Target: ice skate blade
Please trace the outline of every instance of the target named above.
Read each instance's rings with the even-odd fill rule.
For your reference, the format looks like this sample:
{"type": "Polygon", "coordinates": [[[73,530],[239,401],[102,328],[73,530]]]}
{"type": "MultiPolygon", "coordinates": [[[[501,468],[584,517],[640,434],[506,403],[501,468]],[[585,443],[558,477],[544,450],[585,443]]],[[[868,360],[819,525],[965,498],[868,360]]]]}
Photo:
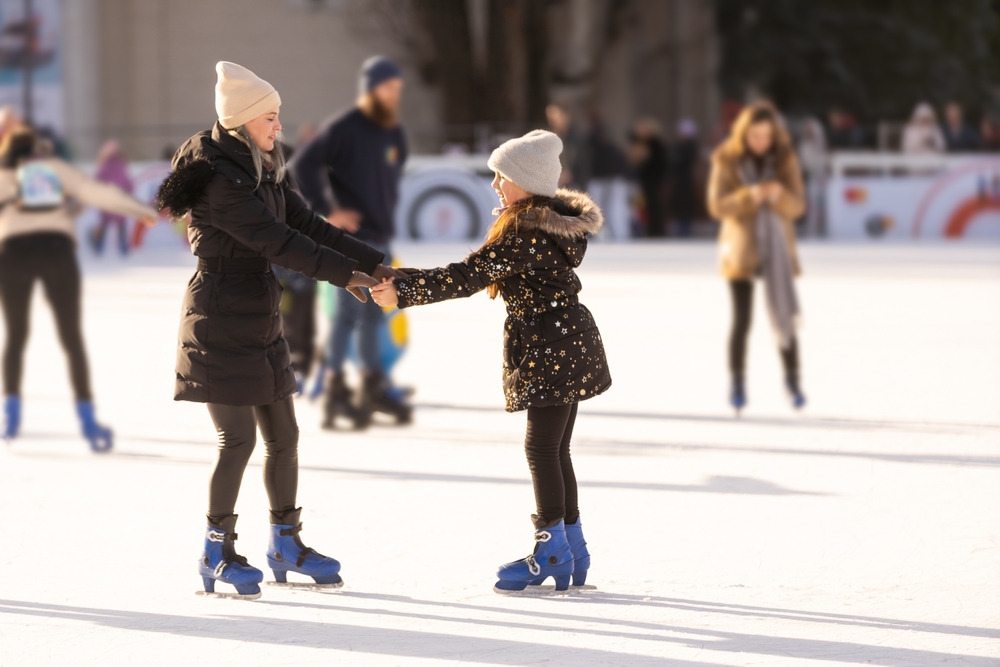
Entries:
{"type": "Polygon", "coordinates": [[[547,597],[564,596],[580,594],[598,590],[595,585],[572,586],[567,590],[558,592],[553,584],[548,585],[532,586],[527,586],[525,589],[518,591],[507,590],[494,587],[494,592],[500,595],[515,597],[547,597]]]}
{"type": "Polygon", "coordinates": [[[227,593],[221,592],[207,592],[203,590],[195,591],[198,596],[228,599],[251,600],[255,600],[261,598],[261,592],[254,594],[227,593]]]}
{"type": "Polygon", "coordinates": [[[265,583],[269,586],[297,590],[322,591],[328,591],[335,592],[343,588],[344,582],[342,581],[330,584],[320,584],[313,582],[285,582],[269,581],[265,583]]]}

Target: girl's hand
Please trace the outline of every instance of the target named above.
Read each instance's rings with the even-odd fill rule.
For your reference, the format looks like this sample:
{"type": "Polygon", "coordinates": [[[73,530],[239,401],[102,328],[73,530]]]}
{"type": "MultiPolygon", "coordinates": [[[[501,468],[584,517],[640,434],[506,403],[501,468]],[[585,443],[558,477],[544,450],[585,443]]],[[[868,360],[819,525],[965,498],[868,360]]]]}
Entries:
{"type": "Polygon", "coordinates": [[[388,307],[395,306],[398,302],[398,297],[397,290],[392,279],[384,279],[381,284],[371,287],[370,292],[375,303],[382,307],[388,307]]]}

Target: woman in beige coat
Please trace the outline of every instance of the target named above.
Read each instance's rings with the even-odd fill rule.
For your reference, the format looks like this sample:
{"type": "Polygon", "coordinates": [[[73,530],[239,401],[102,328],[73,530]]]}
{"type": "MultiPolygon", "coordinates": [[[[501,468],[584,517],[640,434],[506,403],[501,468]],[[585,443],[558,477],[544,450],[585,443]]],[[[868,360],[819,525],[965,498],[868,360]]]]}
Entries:
{"type": "Polygon", "coordinates": [[[37,136],[29,128],[20,128],[7,133],[0,143],[0,300],[6,325],[6,342],[3,356],[4,418],[3,436],[9,440],[17,436],[20,424],[21,405],[20,390],[25,346],[27,342],[30,300],[35,281],[40,281],[53,311],[59,337],[68,357],[70,374],[83,434],[95,451],[106,451],[112,447],[112,431],[97,423],[91,393],[88,364],[81,329],[81,280],[75,252],[75,223],[77,202],[148,222],[156,218],[157,212],[116,188],[90,178],[60,159],[36,155],[37,136]]]}
{"type": "Polygon", "coordinates": [[[778,341],[785,374],[785,382],[793,407],[800,408],[806,402],[799,383],[798,345],[795,334],[800,309],[793,279],[799,272],[794,223],[804,212],[805,206],[800,168],[789,136],[776,109],[769,102],[758,102],[745,107],[734,123],[730,135],[713,153],[708,194],[708,207],[712,216],[721,222],[719,241],[721,274],[729,281],[733,307],[733,321],[729,344],[729,366],[732,376],[730,402],[738,414],[746,403],[745,378],[745,356],[752,309],[753,278],[763,277],[770,321],[778,341]]]}

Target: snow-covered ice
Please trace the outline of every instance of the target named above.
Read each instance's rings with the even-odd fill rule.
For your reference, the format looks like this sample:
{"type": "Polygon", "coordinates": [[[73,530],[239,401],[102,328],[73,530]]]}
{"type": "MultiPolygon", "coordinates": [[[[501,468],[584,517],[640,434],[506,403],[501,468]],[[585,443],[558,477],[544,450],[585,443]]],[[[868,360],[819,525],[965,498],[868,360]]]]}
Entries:
{"type": "MultiPolygon", "coordinates": [[[[415,425],[408,428],[379,427],[362,434],[321,432],[317,406],[299,399],[301,488],[305,543],[342,561],[346,586],[340,594],[267,588],[256,603],[194,596],[214,433],[204,406],[171,401],[179,301],[194,262],[180,250],[148,252],[125,261],[86,259],[85,320],[99,414],[118,434],[114,454],[92,455],[77,434],[66,371],[47,306],[37,293],[26,370],[23,436],[0,452],[0,666],[55,665],[670,665],[999,665],[1000,655],[1000,246],[804,245],[800,287],[806,323],[801,335],[808,408],[796,415],[782,394],[778,359],[758,289],[749,363],[749,407],[738,421],[727,408],[724,351],[730,304],[709,244],[593,245],[581,272],[584,299],[603,330],[615,385],[606,395],[582,404],[574,444],[585,530],[593,552],[592,594],[548,598],[504,598],[492,593],[495,566],[530,552],[532,495],[521,447],[525,416],[504,414],[499,379],[503,307],[484,296],[410,311],[412,346],[396,377],[418,388],[415,425]]],[[[239,550],[262,567],[268,519],[257,451],[246,476],[239,504],[239,550]]],[[[463,256],[461,245],[400,245],[406,265],[434,265],[463,256]]]]}

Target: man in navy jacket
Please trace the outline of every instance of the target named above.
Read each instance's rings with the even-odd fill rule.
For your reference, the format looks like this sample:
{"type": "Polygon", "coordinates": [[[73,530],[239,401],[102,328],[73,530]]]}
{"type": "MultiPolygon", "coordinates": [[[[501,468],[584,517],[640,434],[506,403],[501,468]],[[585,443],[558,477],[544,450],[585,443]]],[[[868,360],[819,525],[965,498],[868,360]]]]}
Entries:
{"type": "MultiPolygon", "coordinates": [[[[354,107],[327,120],[313,139],[299,150],[290,166],[303,196],[314,210],[327,217],[329,222],[389,256],[389,244],[394,234],[394,215],[407,148],[406,137],[398,119],[403,83],[401,69],[386,57],[374,56],[363,63],[359,79],[359,99],[354,107]]],[[[332,371],[327,378],[324,427],[332,427],[336,416],[349,417],[357,428],[366,426],[374,410],[393,413],[400,422],[409,421],[409,408],[390,392],[379,354],[378,344],[383,312],[371,299],[365,303],[336,294],[336,310],[330,339],[326,348],[326,362],[332,371]],[[361,401],[355,406],[344,380],[343,368],[351,337],[357,329],[358,352],[364,376],[361,401]]]]}

